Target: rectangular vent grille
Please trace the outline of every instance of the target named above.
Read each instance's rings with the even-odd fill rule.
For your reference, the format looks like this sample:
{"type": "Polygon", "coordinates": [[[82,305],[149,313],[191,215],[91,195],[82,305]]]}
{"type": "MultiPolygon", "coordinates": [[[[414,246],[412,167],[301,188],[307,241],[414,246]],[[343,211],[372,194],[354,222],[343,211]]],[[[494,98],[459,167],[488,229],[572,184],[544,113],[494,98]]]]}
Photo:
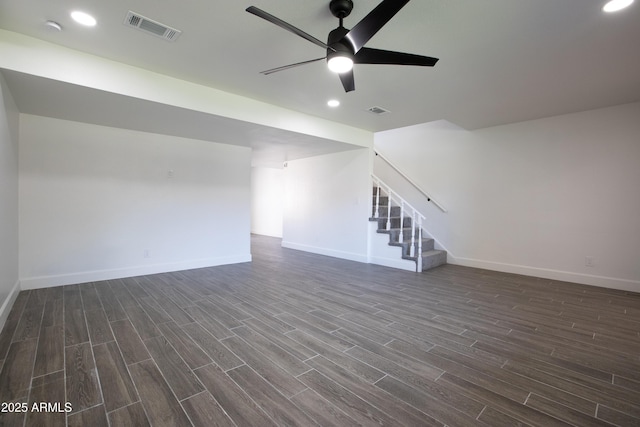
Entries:
{"type": "Polygon", "coordinates": [[[175,41],[180,35],[182,31],[170,27],[166,25],[150,19],[131,11],[129,11],[126,16],[124,23],[126,25],[137,29],[144,32],[164,39],[168,41],[175,41]]]}
{"type": "Polygon", "coordinates": [[[371,112],[371,113],[379,115],[387,113],[391,112],[390,111],[378,106],[375,106],[368,108],[367,111],[371,112]]]}

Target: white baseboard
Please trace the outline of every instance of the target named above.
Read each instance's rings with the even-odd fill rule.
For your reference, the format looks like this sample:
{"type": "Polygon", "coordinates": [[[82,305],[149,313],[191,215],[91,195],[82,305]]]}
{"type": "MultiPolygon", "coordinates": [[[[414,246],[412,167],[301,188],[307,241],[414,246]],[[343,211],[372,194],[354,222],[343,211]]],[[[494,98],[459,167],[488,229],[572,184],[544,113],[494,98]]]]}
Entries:
{"type": "Polygon", "coordinates": [[[317,254],[354,261],[365,263],[367,263],[367,254],[362,254],[336,250],[335,249],[325,248],[308,245],[285,241],[283,239],[281,246],[285,248],[294,249],[317,254]]]}
{"type": "Polygon", "coordinates": [[[485,269],[489,270],[523,275],[582,284],[612,289],[636,292],[640,292],[640,281],[638,281],[578,273],[549,269],[495,262],[473,259],[448,256],[448,263],[456,265],[485,269]]]}
{"type": "Polygon", "coordinates": [[[252,230],[251,233],[252,234],[263,236],[279,238],[281,238],[283,237],[281,231],[279,234],[278,232],[274,233],[268,231],[262,232],[264,231],[256,231],[252,230]]]}
{"type": "Polygon", "coordinates": [[[20,281],[16,281],[15,285],[14,285],[4,301],[0,307],[0,331],[2,330],[8,317],[10,311],[21,289],[20,285],[20,281]]]}
{"type": "Polygon", "coordinates": [[[416,262],[414,261],[403,259],[402,258],[394,259],[382,257],[371,256],[369,259],[369,263],[403,270],[412,272],[416,272],[416,262]]]}
{"type": "Polygon", "coordinates": [[[51,287],[121,278],[185,270],[246,262],[251,262],[251,254],[235,255],[231,256],[192,260],[172,263],[137,266],[117,269],[88,271],[58,275],[22,278],[20,281],[21,288],[25,290],[51,287]]]}

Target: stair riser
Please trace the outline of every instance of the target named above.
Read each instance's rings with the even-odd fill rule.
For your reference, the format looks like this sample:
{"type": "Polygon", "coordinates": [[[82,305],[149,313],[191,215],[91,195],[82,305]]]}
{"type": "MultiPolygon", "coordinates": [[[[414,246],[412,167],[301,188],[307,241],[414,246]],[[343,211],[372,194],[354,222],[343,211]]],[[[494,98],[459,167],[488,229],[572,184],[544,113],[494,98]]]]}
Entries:
{"type": "MultiPolygon", "coordinates": [[[[389,199],[389,197],[387,196],[383,196],[381,195],[379,199],[379,206],[386,205],[388,205],[389,199]]],[[[376,204],[376,199],[375,194],[372,200],[373,200],[373,206],[377,205],[376,204]]]]}
{"type": "MultiPolygon", "coordinates": [[[[399,240],[400,230],[391,230],[390,233],[390,242],[398,242],[399,240]]],[[[410,241],[411,239],[411,229],[404,229],[403,232],[403,242],[410,241]]],[[[416,238],[418,235],[418,231],[416,228],[416,238]]]]}
{"type": "MultiPolygon", "coordinates": [[[[379,212],[379,217],[387,217],[388,215],[388,209],[387,205],[380,205],[378,210],[379,212]]],[[[397,206],[392,206],[391,209],[391,216],[400,216],[401,212],[401,208],[397,206]]],[[[372,209],[372,218],[375,214],[375,202],[372,209]]]]}
{"type": "Polygon", "coordinates": [[[447,260],[447,253],[443,251],[427,256],[423,256],[422,263],[422,271],[426,271],[435,267],[446,264],[447,260]]]}
{"type": "MultiPolygon", "coordinates": [[[[390,224],[390,228],[401,228],[401,219],[399,218],[391,218],[390,224]]],[[[387,226],[387,218],[380,218],[377,220],[378,224],[378,229],[381,230],[386,230],[387,226]]],[[[402,226],[403,228],[410,227],[411,227],[411,218],[405,217],[402,226]]]]}
{"type": "MultiPolygon", "coordinates": [[[[434,239],[423,239],[422,248],[422,252],[434,250],[434,239]]],[[[402,251],[402,256],[407,257],[411,256],[410,251],[411,244],[409,240],[408,242],[401,243],[402,251]]],[[[418,244],[417,242],[413,245],[415,246],[414,255],[418,253],[418,244]]]]}

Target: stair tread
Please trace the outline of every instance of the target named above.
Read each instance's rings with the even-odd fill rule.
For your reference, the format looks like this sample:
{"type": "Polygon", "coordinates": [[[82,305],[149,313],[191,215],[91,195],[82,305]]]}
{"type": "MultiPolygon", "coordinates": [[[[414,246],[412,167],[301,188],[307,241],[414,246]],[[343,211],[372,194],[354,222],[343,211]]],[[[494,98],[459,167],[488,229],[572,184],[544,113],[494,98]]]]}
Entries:
{"type": "Polygon", "coordinates": [[[434,250],[423,251],[422,254],[423,259],[425,257],[436,255],[439,255],[443,253],[447,253],[446,252],[445,250],[432,249],[434,250]]]}
{"type": "MultiPolygon", "coordinates": [[[[389,245],[396,246],[400,246],[408,244],[410,245],[411,244],[411,240],[409,239],[402,242],[389,242],[389,245]]],[[[424,243],[429,243],[435,239],[429,238],[423,238],[422,241],[424,243]]],[[[416,240],[415,243],[418,243],[418,240],[416,240]]]]}
{"type": "MultiPolygon", "coordinates": [[[[422,256],[424,258],[426,258],[434,256],[439,256],[447,251],[443,250],[439,250],[435,249],[433,250],[423,251],[422,256]]],[[[414,257],[408,256],[404,256],[401,258],[405,259],[416,260],[417,257],[413,256],[414,257]]]]}
{"type": "Polygon", "coordinates": [[[397,227],[393,227],[388,230],[384,230],[387,231],[391,231],[408,230],[412,230],[412,227],[405,227],[401,228],[397,227]]]}
{"type": "MultiPolygon", "coordinates": [[[[379,229],[375,231],[379,233],[389,234],[393,231],[396,231],[400,229],[388,229],[390,230],[384,229],[379,229]]],[[[404,242],[410,242],[411,238],[409,237],[404,239],[404,242]]],[[[426,238],[426,240],[431,240],[432,238],[427,237],[423,237],[423,242],[426,238]]],[[[408,228],[404,230],[411,230],[411,228],[408,228]]]]}
{"type": "Polygon", "coordinates": [[[390,219],[395,220],[393,219],[400,220],[398,219],[403,218],[406,220],[411,220],[412,218],[408,216],[400,217],[402,216],[393,216],[389,217],[385,216],[382,216],[377,218],[375,217],[370,217],[369,219],[370,221],[385,220],[390,219]]]}

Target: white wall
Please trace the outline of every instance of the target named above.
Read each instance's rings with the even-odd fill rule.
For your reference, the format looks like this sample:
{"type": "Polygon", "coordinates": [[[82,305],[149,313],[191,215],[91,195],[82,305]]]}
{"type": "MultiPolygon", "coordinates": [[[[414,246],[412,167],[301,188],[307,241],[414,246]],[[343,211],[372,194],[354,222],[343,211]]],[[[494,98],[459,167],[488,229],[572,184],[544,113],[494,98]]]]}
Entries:
{"type": "Polygon", "coordinates": [[[250,150],[245,148],[21,114],[20,127],[20,275],[22,288],[40,287],[246,261],[250,261],[250,150]]]}
{"type": "Polygon", "coordinates": [[[445,122],[430,123],[375,134],[375,147],[448,209],[448,213],[430,212],[431,232],[457,259],[451,261],[467,265],[602,286],[640,291],[640,190],[640,103],[625,105],[468,132],[445,122]],[[585,257],[593,257],[594,267],[585,266],[585,257]]]}
{"type": "Polygon", "coordinates": [[[0,72],[0,331],[3,327],[10,309],[19,291],[18,273],[18,150],[19,113],[3,77],[0,72]]]}
{"type": "Polygon", "coordinates": [[[257,234],[275,237],[282,237],[283,224],[283,214],[284,192],[283,172],[282,168],[252,167],[251,172],[251,232],[257,234]]]}
{"type": "Polygon", "coordinates": [[[359,149],[350,151],[290,161],[284,169],[285,197],[284,209],[283,246],[296,249],[363,262],[367,262],[367,230],[370,205],[371,183],[371,149],[359,149]]]}

